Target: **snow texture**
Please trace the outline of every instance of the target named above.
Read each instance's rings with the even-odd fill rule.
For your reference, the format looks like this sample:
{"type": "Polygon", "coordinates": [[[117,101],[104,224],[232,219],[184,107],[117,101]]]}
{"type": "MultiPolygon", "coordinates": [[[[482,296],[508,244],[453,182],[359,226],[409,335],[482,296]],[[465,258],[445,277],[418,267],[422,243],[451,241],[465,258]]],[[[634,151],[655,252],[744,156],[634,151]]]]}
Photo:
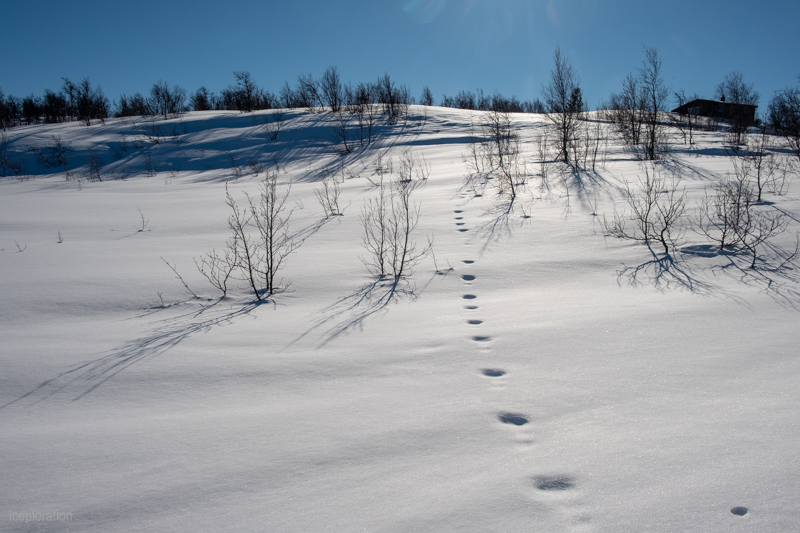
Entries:
{"type": "MultiPolygon", "coordinates": [[[[717,252],[692,231],[669,258],[641,243],[613,238],[603,232],[602,216],[624,208],[622,184],[643,175],[642,166],[611,133],[606,165],[595,172],[565,173],[542,186],[533,141],[547,124],[540,115],[514,116],[531,175],[512,212],[490,183],[478,194],[465,184],[470,125],[482,120],[479,112],[411,106],[409,118],[376,127],[375,142],[341,155],[329,113],[286,111],[277,141],[263,127],[270,113],[197,112],[164,121],[117,119],[86,127],[75,123],[21,127],[8,131],[8,153],[25,161],[30,180],[0,179],[0,366],[0,528],[4,531],[388,531],[728,531],[782,532],[796,529],[800,486],[800,357],[798,269],[748,269],[748,259],[717,252]],[[224,299],[198,274],[193,261],[212,249],[222,250],[228,237],[225,186],[240,203],[259,189],[250,161],[278,169],[281,192],[291,183],[291,234],[304,241],[280,273],[290,288],[258,303],[239,281],[224,299]],[[431,165],[430,178],[412,194],[421,211],[416,240],[434,239],[433,253],[401,280],[375,280],[364,267],[360,210],[373,194],[378,156],[397,167],[408,149],[431,165]],[[70,146],[69,169],[40,167],[27,148],[47,145],[56,134],[70,146]],[[325,217],[313,193],[328,175],[341,179],[342,216],[325,217]],[[84,178],[91,145],[102,160],[101,183],[84,178]],[[198,297],[190,295],[161,258],[174,267],[198,297]]],[[[681,176],[691,207],[716,180],[732,171],[723,132],[696,132],[693,148],[673,136],[668,157],[656,167],[681,176]]],[[[767,194],[768,202],[791,218],[790,230],[765,251],[765,262],[792,247],[800,213],[795,183],[786,195],[767,194]]]]}

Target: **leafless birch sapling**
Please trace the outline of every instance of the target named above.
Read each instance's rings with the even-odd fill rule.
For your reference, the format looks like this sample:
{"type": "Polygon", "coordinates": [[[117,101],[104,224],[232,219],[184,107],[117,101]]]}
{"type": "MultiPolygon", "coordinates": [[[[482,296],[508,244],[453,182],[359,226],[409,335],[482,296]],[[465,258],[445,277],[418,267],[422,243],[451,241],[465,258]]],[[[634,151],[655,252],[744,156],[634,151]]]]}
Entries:
{"type": "Polygon", "coordinates": [[[391,201],[387,179],[382,170],[377,173],[377,177],[373,183],[377,189],[377,195],[367,198],[360,217],[363,230],[362,245],[367,251],[367,256],[361,258],[370,273],[380,278],[384,277],[387,271],[389,240],[389,224],[390,216],[389,205],[391,201]]]}
{"type": "Polygon", "coordinates": [[[215,248],[201,257],[199,261],[195,258],[195,263],[199,272],[208,280],[211,285],[221,291],[224,298],[227,294],[229,281],[239,267],[239,250],[238,235],[233,234],[227,242],[222,254],[218,253],[215,248]]]}
{"type": "MultiPolygon", "coordinates": [[[[744,175],[738,174],[723,181],[715,187],[715,193],[701,200],[694,230],[720,245],[721,250],[739,245],[751,255],[750,268],[755,268],[760,248],[788,229],[788,221],[781,213],[760,204],[751,181],[744,175]]],[[[782,266],[797,257],[800,246],[799,242],[793,251],[783,261],[782,266]]]]}
{"type": "Polygon", "coordinates": [[[698,209],[693,219],[693,225],[694,231],[706,237],[715,243],[719,244],[719,250],[722,251],[739,243],[741,239],[738,231],[744,211],[751,202],[752,198],[752,190],[745,181],[733,178],[727,178],[714,186],[712,195],[707,192],[698,204],[698,209]]]}
{"type": "Polygon", "coordinates": [[[333,127],[334,135],[338,142],[342,142],[342,150],[345,155],[350,152],[352,148],[348,143],[348,130],[350,121],[348,115],[341,110],[334,113],[334,123],[333,127]]]}
{"type": "Polygon", "coordinates": [[[343,215],[343,210],[339,207],[340,184],[335,176],[326,176],[321,183],[321,187],[315,189],[314,194],[323,209],[326,217],[338,215],[343,215]]]}
{"type": "Polygon", "coordinates": [[[496,179],[495,183],[500,194],[509,196],[512,201],[516,197],[518,187],[524,185],[527,173],[522,159],[518,135],[508,112],[491,111],[486,114],[486,119],[479,129],[480,133],[476,134],[473,127],[467,153],[462,155],[462,159],[472,172],[467,178],[467,185],[477,194],[481,194],[489,179],[496,179]]]}
{"type": "Polygon", "coordinates": [[[57,167],[62,167],[66,169],[68,165],[67,156],[72,150],[69,143],[63,142],[60,135],[55,134],[51,136],[51,142],[45,146],[31,146],[29,149],[34,155],[38,163],[46,168],[57,167]]]}
{"type": "Polygon", "coordinates": [[[647,160],[656,160],[664,149],[664,126],[662,120],[662,116],[666,110],[666,106],[669,90],[664,81],[662,61],[655,47],[645,48],[645,57],[640,68],[638,69],[640,85],[643,92],[644,125],[646,156],[647,160]]]}
{"type": "Polygon", "coordinates": [[[231,213],[228,218],[228,227],[232,234],[229,243],[235,244],[235,260],[240,272],[240,279],[247,282],[257,299],[261,300],[261,295],[259,290],[260,284],[257,276],[259,256],[258,245],[250,235],[249,229],[253,215],[250,210],[240,208],[231,194],[226,183],[226,203],[231,209],[231,213]]]}
{"type": "Polygon", "coordinates": [[[671,245],[683,234],[684,230],[680,223],[684,215],[686,204],[685,189],[679,189],[679,180],[675,178],[668,182],[654,171],[652,173],[645,168],[645,179],[640,181],[636,189],[625,183],[625,200],[631,210],[631,214],[615,212],[611,223],[604,218],[605,230],[611,235],[621,238],[645,242],[658,242],[663,246],[665,254],[669,254],[671,245]],[[632,228],[627,225],[630,221],[632,228]]]}
{"type": "Polygon", "coordinates": [[[557,157],[568,164],[572,163],[570,156],[570,148],[577,134],[579,123],[580,115],[584,108],[579,78],[558,47],[554,54],[554,64],[550,74],[550,83],[542,88],[542,94],[547,112],[547,118],[557,127],[558,135],[555,140],[556,147],[559,153],[557,157]]]}
{"type": "MultiPolygon", "coordinates": [[[[401,166],[406,169],[388,183],[383,172],[379,173],[376,183],[377,195],[366,200],[361,216],[363,231],[362,244],[367,252],[367,256],[361,258],[370,273],[380,278],[390,274],[396,279],[411,274],[411,269],[431,251],[433,243],[429,237],[426,246],[419,248],[413,234],[419,221],[420,205],[411,199],[411,194],[423,181],[419,179],[403,179],[408,175],[413,173],[413,167],[401,166]]],[[[415,161],[412,155],[406,161],[415,161]]]]}
{"type": "Polygon", "coordinates": [[[286,203],[290,192],[290,185],[283,195],[279,194],[277,186],[278,170],[266,170],[265,178],[259,185],[259,197],[257,201],[248,195],[248,202],[251,215],[250,223],[258,232],[257,257],[255,272],[262,278],[266,295],[272,295],[280,288],[276,283],[276,275],[283,266],[288,256],[301,246],[302,241],[294,241],[289,234],[289,222],[293,209],[287,211],[286,203]]]}
{"type": "Polygon", "coordinates": [[[420,213],[420,205],[411,200],[411,194],[418,185],[420,181],[402,182],[398,180],[394,182],[391,209],[391,216],[389,228],[391,241],[390,258],[393,275],[395,279],[411,274],[411,269],[430,253],[433,243],[429,237],[427,243],[421,250],[412,235],[418,224],[420,213]]]}

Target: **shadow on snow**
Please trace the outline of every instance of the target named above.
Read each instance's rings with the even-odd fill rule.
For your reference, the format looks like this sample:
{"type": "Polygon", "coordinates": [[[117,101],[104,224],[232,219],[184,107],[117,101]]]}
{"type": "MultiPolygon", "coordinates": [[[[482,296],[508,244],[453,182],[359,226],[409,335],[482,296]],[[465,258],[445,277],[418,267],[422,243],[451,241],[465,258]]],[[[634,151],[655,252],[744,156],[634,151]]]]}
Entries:
{"type": "Polygon", "coordinates": [[[158,356],[179,344],[193,334],[206,331],[213,327],[229,323],[238,317],[245,316],[267,301],[249,303],[225,310],[215,309],[223,299],[214,303],[168,319],[158,319],[158,326],[143,336],[122,345],[95,359],[82,362],[48,380],[43,382],[30,391],[0,407],[0,410],[27,399],[34,400],[34,404],[45,400],[59,393],[75,394],[72,401],[79,400],[133,365],[158,356]]]}

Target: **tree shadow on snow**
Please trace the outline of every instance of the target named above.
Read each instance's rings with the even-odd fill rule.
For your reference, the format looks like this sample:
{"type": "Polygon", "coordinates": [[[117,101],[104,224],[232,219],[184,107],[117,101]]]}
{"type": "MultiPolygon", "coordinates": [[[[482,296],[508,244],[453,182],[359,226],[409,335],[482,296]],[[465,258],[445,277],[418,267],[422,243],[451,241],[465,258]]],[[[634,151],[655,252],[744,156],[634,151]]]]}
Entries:
{"type": "Polygon", "coordinates": [[[753,269],[743,265],[748,264],[751,260],[748,256],[743,263],[736,260],[739,254],[735,252],[724,252],[717,254],[727,259],[727,263],[716,266],[713,270],[718,273],[723,273],[735,279],[744,285],[756,288],[761,292],[783,307],[795,311],[800,311],[800,271],[794,263],[790,262],[779,266],[769,262],[775,256],[780,257],[786,254],[786,250],[780,249],[776,246],[772,246],[772,256],[758,258],[756,263],[759,268],[753,269]]]}
{"type": "Polygon", "coordinates": [[[308,330],[289,344],[292,345],[318,329],[322,331],[318,347],[322,347],[339,337],[355,330],[363,330],[364,323],[371,317],[382,315],[386,313],[390,304],[396,304],[403,300],[415,301],[427,286],[427,284],[418,292],[416,287],[405,278],[388,278],[366,283],[353,293],[341,298],[321,311],[319,316],[308,330]]]}
{"type": "Polygon", "coordinates": [[[531,207],[525,208],[519,198],[513,199],[506,196],[500,196],[497,202],[483,210],[480,216],[482,222],[474,228],[471,240],[480,241],[479,254],[483,254],[491,244],[499,241],[504,238],[509,238],[513,236],[515,230],[530,221],[530,215],[531,207]]]}
{"type": "Polygon", "coordinates": [[[769,257],[758,259],[756,269],[749,268],[750,258],[742,255],[741,251],[729,250],[720,251],[716,245],[697,245],[685,246],[679,250],[681,261],[670,255],[658,254],[646,243],[652,259],[635,266],[625,266],[617,272],[618,283],[638,287],[650,285],[662,292],[672,289],[684,289],[699,295],[706,296],[723,297],[749,308],[752,307],[747,300],[726,290],[721,286],[702,279],[694,271],[707,272],[716,277],[727,276],[746,286],[756,288],[782,306],[793,311],[800,311],[800,270],[792,263],[778,265],[774,264],[774,257],[786,256],[787,251],[782,249],[774,249],[769,257]],[[701,261],[707,264],[697,265],[701,261]]]}
{"type": "Polygon", "coordinates": [[[235,318],[247,315],[265,302],[251,302],[224,310],[216,308],[224,299],[170,318],[159,318],[156,327],[146,334],[113,349],[97,358],[79,363],[70,368],[43,382],[30,391],[0,407],[2,409],[27,399],[36,404],[60,393],[73,395],[72,401],[79,400],[133,365],[158,356],[179,344],[193,334],[210,330],[212,327],[232,322],[235,318]]]}
{"type": "Polygon", "coordinates": [[[617,279],[619,284],[626,284],[633,287],[640,287],[646,285],[650,285],[662,292],[670,289],[681,288],[697,294],[708,296],[720,292],[719,288],[694,276],[690,262],[677,262],[671,254],[658,254],[654,251],[649,243],[645,243],[652,259],[635,266],[625,266],[617,272],[617,279]]]}

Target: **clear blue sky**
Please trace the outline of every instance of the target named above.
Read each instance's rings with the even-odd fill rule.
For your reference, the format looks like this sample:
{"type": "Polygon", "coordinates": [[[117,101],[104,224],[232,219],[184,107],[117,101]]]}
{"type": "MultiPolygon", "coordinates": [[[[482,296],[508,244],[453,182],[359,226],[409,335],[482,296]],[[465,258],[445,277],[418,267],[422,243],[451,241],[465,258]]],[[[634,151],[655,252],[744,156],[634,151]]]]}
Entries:
{"type": "Polygon", "coordinates": [[[259,85],[276,93],[286,80],[293,84],[298,74],[321,75],[327,66],[336,65],[343,79],[355,82],[373,80],[386,71],[418,97],[424,85],[430,86],[438,105],[442,92],[452,95],[461,89],[495,91],[525,99],[539,98],[543,82],[547,81],[555,47],[559,45],[581,78],[585,97],[591,108],[620,88],[621,79],[641,63],[644,46],[657,47],[662,57],[667,85],[711,98],[715,86],[728,73],[737,69],[761,94],[761,112],[775,90],[796,84],[800,68],[800,2],[765,0],[761,2],[685,0],[654,2],[643,0],[381,0],[336,1],[298,0],[280,2],[267,0],[190,1],[142,0],[132,2],[28,0],[24,2],[7,0],[2,9],[0,88],[6,93],[21,97],[61,87],[61,76],[77,81],[87,76],[113,100],[123,93],[146,92],[159,78],[192,91],[203,85],[216,92],[233,82],[232,70],[248,70],[259,85]]]}

